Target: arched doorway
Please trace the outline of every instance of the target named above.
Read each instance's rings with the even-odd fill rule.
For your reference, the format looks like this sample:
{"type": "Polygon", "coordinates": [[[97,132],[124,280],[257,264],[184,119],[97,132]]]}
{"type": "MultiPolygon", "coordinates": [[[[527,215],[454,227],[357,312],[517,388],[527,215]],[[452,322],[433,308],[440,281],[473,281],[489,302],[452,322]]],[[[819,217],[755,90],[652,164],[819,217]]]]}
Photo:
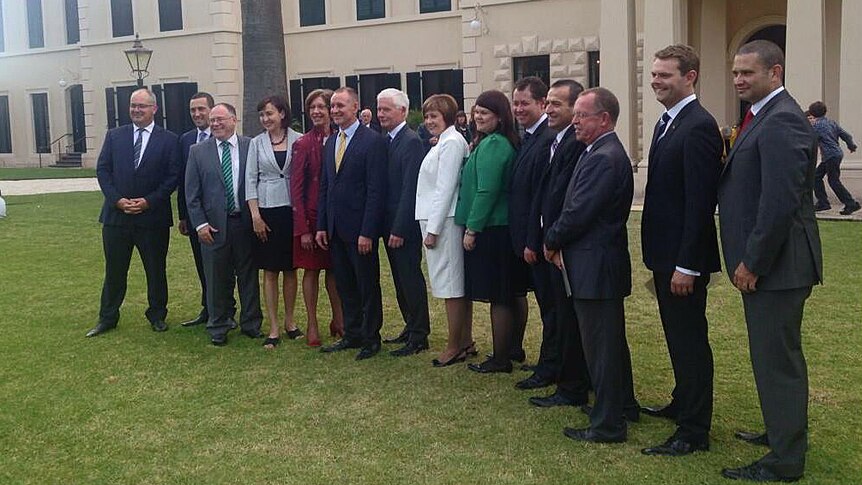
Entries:
{"type": "MultiPolygon", "coordinates": [[[[758,30],[751,34],[742,44],[756,40],[766,40],[774,43],[780,47],[782,51],[786,53],[786,25],[769,25],[758,30]]],[[[748,111],[750,103],[744,101],[740,101],[739,119],[738,122],[741,123],[743,115],[748,111]]]]}

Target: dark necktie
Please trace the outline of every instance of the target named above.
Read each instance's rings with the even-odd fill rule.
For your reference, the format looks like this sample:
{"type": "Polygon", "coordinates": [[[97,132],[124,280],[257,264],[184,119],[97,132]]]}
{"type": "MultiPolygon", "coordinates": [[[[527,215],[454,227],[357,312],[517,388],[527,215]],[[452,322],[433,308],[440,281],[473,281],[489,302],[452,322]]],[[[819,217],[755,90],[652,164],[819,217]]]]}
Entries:
{"type": "Polygon", "coordinates": [[[225,201],[227,213],[230,214],[236,211],[234,196],[233,183],[232,166],[231,147],[229,142],[226,140],[220,143],[222,149],[221,160],[221,165],[223,178],[225,189],[226,201],[225,201]]]}
{"type": "Polygon", "coordinates": [[[140,164],[141,159],[142,139],[142,134],[145,128],[139,128],[135,131],[137,131],[137,136],[135,140],[134,147],[134,168],[137,170],[140,164]]]}
{"type": "Polygon", "coordinates": [[[208,137],[207,133],[203,131],[202,131],[198,133],[197,143],[200,143],[206,140],[208,137]]]}
{"type": "Polygon", "coordinates": [[[671,119],[670,115],[666,112],[662,114],[662,115],[658,123],[659,136],[658,139],[660,139],[665,135],[668,123],[671,119]]]}
{"type": "Polygon", "coordinates": [[[550,151],[550,156],[549,163],[552,163],[553,158],[555,154],[557,148],[559,144],[559,139],[555,139],[551,146],[550,151]]]}
{"type": "Polygon", "coordinates": [[[740,126],[737,135],[738,137],[748,125],[754,117],[753,113],[750,108],[749,108],[740,126]]]}

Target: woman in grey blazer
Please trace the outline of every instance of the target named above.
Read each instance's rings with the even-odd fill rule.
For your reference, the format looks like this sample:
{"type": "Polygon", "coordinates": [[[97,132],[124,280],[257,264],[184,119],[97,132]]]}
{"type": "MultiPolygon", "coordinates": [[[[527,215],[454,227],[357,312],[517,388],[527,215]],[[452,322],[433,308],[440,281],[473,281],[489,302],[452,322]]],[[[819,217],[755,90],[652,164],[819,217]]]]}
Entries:
{"type": "Polygon", "coordinates": [[[264,342],[264,347],[273,348],[280,342],[280,327],[278,321],[279,273],[284,273],[283,294],[285,302],[285,331],[288,338],[295,339],[303,335],[294,322],[293,313],[297,289],[297,281],[292,258],[293,217],[289,187],[289,169],[293,143],[301,136],[290,128],[290,108],[283,97],[277,95],[264,98],[257,106],[261,124],[266,130],[252,140],[249,149],[246,172],[246,197],[252,218],[254,232],[257,237],[253,255],[257,266],[264,271],[264,288],[265,304],[270,325],[269,335],[264,342]]]}

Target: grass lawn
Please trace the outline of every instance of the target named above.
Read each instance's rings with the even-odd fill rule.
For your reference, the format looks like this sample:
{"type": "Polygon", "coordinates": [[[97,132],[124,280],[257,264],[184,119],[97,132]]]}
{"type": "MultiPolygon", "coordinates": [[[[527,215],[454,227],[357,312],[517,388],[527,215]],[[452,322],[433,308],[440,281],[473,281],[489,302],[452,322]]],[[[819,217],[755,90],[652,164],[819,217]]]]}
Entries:
{"type": "MultiPolygon", "coordinates": [[[[668,421],[646,417],[629,428],[629,442],[621,445],[588,445],[571,442],[562,435],[563,426],[587,426],[587,417],[573,408],[538,409],[528,405],[527,398],[540,393],[515,390],[513,384],[527,374],[483,376],[459,366],[436,370],[429,364],[436,351],[399,359],[384,354],[357,364],[352,351],[327,356],[304,346],[304,342],[284,342],[276,351],[265,351],[258,342],[232,333],[228,347],[211,347],[203,328],[181,328],[178,323],[199,311],[197,283],[188,243],[174,231],[168,263],[170,294],[168,333],[152,333],[143,315],[147,299],[141,262],[134,259],[119,329],[95,340],[83,336],[96,321],[103,267],[98,214],[102,198],[98,192],[8,197],[10,215],[0,223],[0,484],[138,484],[281,483],[300,484],[722,484],[721,467],[745,465],[764,451],[733,439],[734,429],[763,429],[750,366],[740,297],[722,275],[710,294],[709,315],[715,360],[715,409],[711,451],[677,459],[641,456],[640,448],[661,442],[674,430],[668,421]]],[[[805,484],[845,484],[862,482],[862,417],[862,340],[859,327],[862,320],[862,259],[858,255],[862,224],[821,222],[827,285],[815,288],[806,308],[804,337],[810,377],[810,446],[805,484]]],[[[637,395],[643,405],[666,403],[672,387],[672,375],[654,301],[643,286],[648,276],[639,260],[639,214],[633,214],[630,226],[635,289],[625,304],[637,395]]],[[[383,268],[385,335],[394,335],[401,327],[387,267],[383,268]]],[[[432,299],[432,349],[441,350],[446,336],[442,302],[432,299]]],[[[487,306],[477,305],[475,328],[481,354],[490,349],[487,306]]],[[[535,360],[541,335],[535,306],[531,311],[527,340],[528,359],[535,360]]],[[[328,307],[322,303],[322,322],[329,322],[328,307]]],[[[298,308],[297,317],[302,327],[305,312],[298,308]]]]}
{"type": "Polygon", "coordinates": [[[42,179],[65,178],[87,178],[96,176],[94,168],[40,168],[36,167],[32,168],[8,168],[0,167],[0,180],[25,180],[42,179]]]}

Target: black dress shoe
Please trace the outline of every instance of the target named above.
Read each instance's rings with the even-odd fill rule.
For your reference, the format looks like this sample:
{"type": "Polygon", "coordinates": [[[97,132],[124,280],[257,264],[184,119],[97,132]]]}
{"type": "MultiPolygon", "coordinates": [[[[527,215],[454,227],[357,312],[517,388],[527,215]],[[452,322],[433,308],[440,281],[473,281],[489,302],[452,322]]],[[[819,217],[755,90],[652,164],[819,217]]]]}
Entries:
{"type": "Polygon", "coordinates": [[[722,476],[729,479],[738,480],[743,480],[757,482],[795,482],[801,479],[802,475],[791,477],[783,477],[776,474],[758,462],[756,462],[746,466],[738,468],[726,468],[722,470],[722,476]]]}
{"type": "Polygon", "coordinates": [[[582,403],[562,395],[556,392],[548,396],[543,397],[535,396],[528,399],[529,403],[535,406],[546,408],[560,406],[576,406],[582,403]]]}
{"type": "Polygon", "coordinates": [[[328,346],[321,347],[321,352],[326,353],[338,352],[344,350],[356,348],[360,348],[362,346],[360,344],[352,342],[346,339],[341,339],[328,346]]]}
{"type": "Polygon", "coordinates": [[[625,437],[619,438],[609,438],[598,435],[589,428],[582,428],[578,429],[567,427],[562,431],[564,435],[572,440],[579,441],[597,443],[621,443],[626,441],[625,437]]]}
{"type": "Polygon", "coordinates": [[[402,332],[396,337],[383,340],[383,343],[390,344],[405,344],[409,342],[409,335],[406,330],[402,330],[402,332]]]}
{"type": "Polygon", "coordinates": [[[466,352],[462,351],[446,361],[441,361],[436,358],[432,360],[432,366],[440,368],[450,366],[457,363],[464,362],[467,357],[466,352]]]}
{"type": "Polygon", "coordinates": [[[518,382],[515,384],[515,388],[524,390],[535,389],[547,387],[554,383],[550,380],[545,378],[535,373],[529,377],[518,382]]]}
{"type": "Polygon", "coordinates": [[[484,374],[493,373],[512,373],[512,364],[510,360],[503,363],[500,363],[492,359],[489,359],[484,362],[477,364],[469,364],[467,368],[472,371],[484,374]]]}
{"type": "Polygon", "coordinates": [[[181,327],[189,327],[204,324],[208,321],[208,314],[206,310],[202,310],[194,319],[181,323],[181,327]]]}
{"type": "Polygon", "coordinates": [[[355,360],[359,361],[367,359],[372,357],[378,353],[381,349],[381,344],[379,343],[363,346],[357,355],[355,360]]]}
{"type": "Polygon", "coordinates": [[[241,330],[241,334],[246,336],[252,339],[256,339],[264,337],[263,336],[259,329],[253,329],[251,330],[241,330]]]}
{"type": "Polygon", "coordinates": [[[394,350],[389,352],[389,354],[396,357],[400,357],[418,354],[419,353],[429,348],[427,341],[422,342],[409,342],[401,348],[394,350]]]}
{"type": "Polygon", "coordinates": [[[846,206],[841,210],[838,212],[842,215],[850,215],[855,212],[859,210],[862,206],[858,202],[854,205],[846,206]]]}
{"type": "Polygon", "coordinates": [[[227,343],[227,334],[219,336],[213,337],[211,337],[211,344],[218,347],[225,346],[227,343]]]}
{"type": "Polygon", "coordinates": [[[151,326],[154,332],[163,332],[168,330],[168,327],[166,323],[162,320],[156,320],[151,322],[151,326]]]}
{"type": "Polygon", "coordinates": [[[737,439],[744,441],[750,444],[769,447],[768,436],[766,433],[758,433],[743,431],[736,431],[734,435],[737,439]]]}
{"type": "Polygon", "coordinates": [[[816,212],[826,211],[831,209],[831,206],[827,204],[816,204],[814,208],[816,212]]]}
{"type": "MultiPolygon", "coordinates": [[[[639,409],[624,409],[623,413],[626,421],[633,423],[639,422],[639,409]]],[[[592,410],[592,406],[585,404],[579,407],[582,413],[588,416],[590,415],[592,410]]]]}
{"type": "Polygon", "coordinates": [[[706,451],[710,448],[708,440],[696,442],[686,440],[672,436],[663,444],[652,447],[645,448],[641,450],[644,455],[665,456],[669,456],[674,457],[687,455],[699,451],[706,451]]]}
{"type": "Polygon", "coordinates": [[[678,413],[676,409],[669,405],[660,407],[656,406],[652,407],[648,406],[641,407],[641,412],[650,416],[672,420],[676,420],[678,413]]]}
{"type": "Polygon", "coordinates": [[[88,338],[96,336],[112,330],[116,328],[116,325],[111,325],[100,323],[94,327],[87,332],[85,336],[88,338]]]}

